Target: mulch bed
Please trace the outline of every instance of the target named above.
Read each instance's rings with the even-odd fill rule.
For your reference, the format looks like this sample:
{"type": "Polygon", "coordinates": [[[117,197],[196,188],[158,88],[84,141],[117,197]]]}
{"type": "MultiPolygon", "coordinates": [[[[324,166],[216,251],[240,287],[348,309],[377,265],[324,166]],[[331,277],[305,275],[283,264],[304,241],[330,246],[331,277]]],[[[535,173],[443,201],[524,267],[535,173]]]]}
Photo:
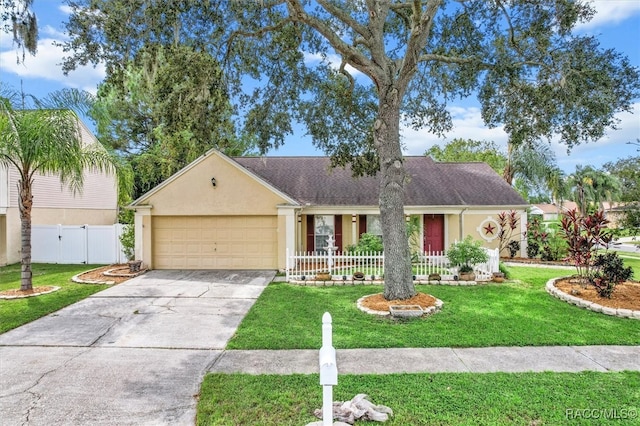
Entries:
{"type": "Polygon", "coordinates": [[[125,264],[116,264],[99,268],[83,273],[78,276],[79,279],[89,281],[94,281],[111,282],[117,284],[128,280],[140,274],[138,273],[134,274],[130,273],[129,265],[125,264]],[[104,274],[108,272],[108,275],[104,274]]]}
{"type": "Polygon", "coordinates": [[[361,305],[369,309],[378,311],[389,312],[389,305],[418,305],[425,309],[436,305],[436,299],[431,295],[423,293],[418,293],[410,299],[402,300],[385,300],[382,294],[376,294],[363,298],[361,305]]]}
{"type": "Polygon", "coordinates": [[[599,296],[593,286],[584,284],[579,282],[574,278],[561,279],[555,282],[555,287],[564,292],[573,296],[599,304],[599,305],[617,309],[623,309],[640,310],[640,283],[632,281],[625,282],[616,286],[610,298],[604,298],[599,296]]]}

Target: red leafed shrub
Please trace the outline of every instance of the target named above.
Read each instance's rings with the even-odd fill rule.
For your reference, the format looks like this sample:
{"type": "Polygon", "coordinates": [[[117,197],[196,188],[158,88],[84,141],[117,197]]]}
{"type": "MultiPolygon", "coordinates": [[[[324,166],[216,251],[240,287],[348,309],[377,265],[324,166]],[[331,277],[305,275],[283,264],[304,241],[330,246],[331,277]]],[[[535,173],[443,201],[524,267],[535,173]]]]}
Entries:
{"type": "Polygon", "coordinates": [[[611,236],[606,226],[609,222],[604,216],[604,211],[599,211],[583,217],[575,209],[563,214],[561,221],[561,232],[566,239],[568,246],[568,256],[566,260],[570,262],[576,267],[578,275],[583,278],[588,280],[592,277],[593,273],[592,269],[597,250],[600,246],[604,246],[611,241],[611,236]]]}

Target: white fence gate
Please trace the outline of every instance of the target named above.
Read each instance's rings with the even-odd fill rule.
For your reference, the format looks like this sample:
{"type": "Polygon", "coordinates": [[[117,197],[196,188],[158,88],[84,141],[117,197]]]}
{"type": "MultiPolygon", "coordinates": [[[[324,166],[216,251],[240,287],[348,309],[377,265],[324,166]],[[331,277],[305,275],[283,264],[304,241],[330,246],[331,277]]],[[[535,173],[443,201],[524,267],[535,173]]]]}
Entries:
{"type": "Polygon", "coordinates": [[[112,225],[33,225],[32,230],[32,263],[88,264],[104,264],[123,263],[127,261],[119,238],[126,225],[116,224],[112,225]]]}

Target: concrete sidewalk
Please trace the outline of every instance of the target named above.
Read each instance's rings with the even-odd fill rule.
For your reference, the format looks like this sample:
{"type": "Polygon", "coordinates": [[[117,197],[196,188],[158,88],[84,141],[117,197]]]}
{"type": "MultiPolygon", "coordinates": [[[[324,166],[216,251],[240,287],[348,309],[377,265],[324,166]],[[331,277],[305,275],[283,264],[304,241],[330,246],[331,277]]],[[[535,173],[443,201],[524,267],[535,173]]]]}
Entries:
{"type": "MultiPolygon", "coordinates": [[[[418,349],[407,348],[395,349],[337,349],[336,356],[339,374],[439,373],[462,372],[480,373],[499,372],[541,372],[545,371],[560,372],[596,371],[601,372],[631,370],[640,372],[640,346],[547,346],[539,347],[440,348],[418,349]]],[[[227,373],[270,374],[311,374],[318,373],[318,350],[279,350],[275,351],[253,350],[226,350],[216,360],[209,371],[227,373]]]]}

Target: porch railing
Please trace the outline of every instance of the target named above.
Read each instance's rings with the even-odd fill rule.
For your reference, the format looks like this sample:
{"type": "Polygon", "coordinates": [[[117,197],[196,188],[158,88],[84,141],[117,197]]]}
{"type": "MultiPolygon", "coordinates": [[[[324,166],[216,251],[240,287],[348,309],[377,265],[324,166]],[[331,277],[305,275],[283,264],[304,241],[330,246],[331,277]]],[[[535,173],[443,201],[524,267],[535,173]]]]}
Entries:
{"type": "MultiPolygon", "coordinates": [[[[287,249],[286,264],[286,280],[313,280],[319,273],[327,273],[335,280],[351,279],[355,272],[362,272],[367,280],[378,280],[384,275],[384,254],[380,252],[359,253],[351,252],[298,252],[292,253],[287,249]]],[[[425,252],[412,258],[412,269],[415,279],[427,279],[430,274],[438,274],[444,279],[452,279],[457,273],[457,268],[450,265],[446,253],[442,252],[425,252]]],[[[497,249],[492,250],[486,249],[489,255],[488,263],[474,265],[477,280],[487,280],[491,279],[493,272],[499,272],[499,255],[497,249]]]]}

